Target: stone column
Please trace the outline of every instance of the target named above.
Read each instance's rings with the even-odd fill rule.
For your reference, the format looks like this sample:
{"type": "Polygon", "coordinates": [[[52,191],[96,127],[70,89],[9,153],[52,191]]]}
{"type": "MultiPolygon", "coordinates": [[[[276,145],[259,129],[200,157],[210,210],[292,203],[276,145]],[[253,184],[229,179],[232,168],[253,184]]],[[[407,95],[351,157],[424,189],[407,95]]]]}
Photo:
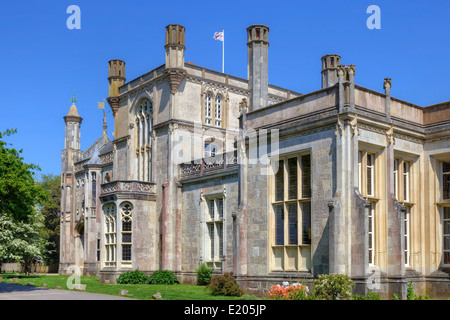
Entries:
{"type": "Polygon", "coordinates": [[[234,243],[235,247],[234,252],[235,259],[234,260],[234,273],[238,276],[243,276],[247,274],[247,210],[246,206],[247,188],[247,158],[245,138],[245,127],[247,108],[246,100],[243,100],[240,105],[241,113],[239,120],[239,127],[240,129],[238,141],[238,159],[239,171],[238,175],[239,181],[238,208],[237,212],[234,213],[234,243]]]}
{"type": "Polygon", "coordinates": [[[392,297],[394,293],[398,294],[402,299],[406,299],[406,294],[407,286],[405,276],[404,241],[403,239],[404,231],[404,219],[406,208],[404,207],[395,199],[393,174],[394,170],[394,145],[395,143],[393,125],[386,133],[387,144],[386,151],[386,162],[387,172],[386,183],[387,189],[386,193],[388,214],[387,219],[387,247],[388,251],[387,256],[387,276],[389,283],[389,296],[392,297]]]}

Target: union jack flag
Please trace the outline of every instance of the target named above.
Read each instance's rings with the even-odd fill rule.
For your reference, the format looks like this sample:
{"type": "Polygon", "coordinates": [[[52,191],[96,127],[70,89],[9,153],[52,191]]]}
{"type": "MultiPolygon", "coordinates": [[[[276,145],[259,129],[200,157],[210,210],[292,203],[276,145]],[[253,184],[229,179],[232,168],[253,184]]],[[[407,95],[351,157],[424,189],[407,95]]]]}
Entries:
{"type": "Polygon", "coordinates": [[[215,32],[214,35],[214,39],[217,40],[224,41],[224,36],[223,32],[215,32]]]}

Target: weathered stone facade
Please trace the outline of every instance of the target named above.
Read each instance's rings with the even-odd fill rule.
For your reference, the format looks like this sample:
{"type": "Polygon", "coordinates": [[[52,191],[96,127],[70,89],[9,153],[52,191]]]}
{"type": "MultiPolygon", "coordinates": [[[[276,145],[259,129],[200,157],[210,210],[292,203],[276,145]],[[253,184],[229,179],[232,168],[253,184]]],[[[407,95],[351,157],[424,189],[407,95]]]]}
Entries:
{"type": "Polygon", "coordinates": [[[333,54],[322,57],[322,88],[314,93],[302,94],[267,84],[269,27],[254,24],[248,28],[248,80],[221,73],[184,62],[185,28],[178,25],[168,25],[166,29],[165,64],[129,82],[125,78],[125,62],[118,60],[109,61],[109,103],[115,117],[114,140],[110,141],[105,133],[87,152],[80,151],[80,126],[82,121],[74,104],[66,117],[66,144],[62,154],[61,274],[79,267],[87,274],[97,274],[102,282],[114,282],[121,272],[138,269],[148,273],[162,269],[173,270],[183,283],[196,283],[196,269],[203,263],[214,267],[216,273],[231,272],[248,292],[263,295],[273,285],[285,281],[304,281],[310,284],[318,274],[340,273],[349,275],[356,284],[355,292],[364,294],[371,290],[389,298],[396,294],[405,298],[408,281],[412,280],[417,293],[438,297],[449,297],[450,239],[450,171],[450,102],[423,107],[391,97],[392,79],[384,79],[384,94],[355,85],[355,65],[343,66],[339,55],[333,54]]]}

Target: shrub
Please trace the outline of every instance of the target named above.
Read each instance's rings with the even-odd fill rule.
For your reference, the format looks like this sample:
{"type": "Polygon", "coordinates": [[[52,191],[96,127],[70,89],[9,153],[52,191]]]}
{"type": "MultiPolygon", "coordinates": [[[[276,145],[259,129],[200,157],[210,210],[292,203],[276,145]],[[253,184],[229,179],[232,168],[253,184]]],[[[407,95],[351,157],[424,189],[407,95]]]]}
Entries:
{"type": "Polygon", "coordinates": [[[170,285],[177,284],[180,282],[179,281],[175,276],[172,271],[168,270],[156,270],[148,279],[148,283],[151,284],[161,284],[170,285]]]}
{"type": "Polygon", "coordinates": [[[196,270],[197,274],[197,284],[200,285],[207,285],[210,283],[212,276],[213,269],[207,266],[206,263],[202,263],[200,267],[196,270]]]}
{"type": "Polygon", "coordinates": [[[413,287],[412,281],[409,281],[408,285],[407,294],[407,300],[415,300],[414,288],[413,287]]]}
{"type": "Polygon", "coordinates": [[[347,275],[337,274],[329,274],[325,275],[319,275],[318,278],[314,281],[313,294],[316,299],[327,300],[338,300],[347,299],[351,297],[351,290],[354,285],[354,283],[349,279],[347,275]]]}
{"type": "Polygon", "coordinates": [[[429,298],[429,296],[427,295],[424,296],[418,295],[417,296],[414,292],[414,288],[413,286],[412,281],[411,279],[408,283],[407,296],[407,300],[428,300],[429,298]]]}
{"type": "Polygon", "coordinates": [[[117,280],[116,280],[118,284],[143,284],[147,283],[148,279],[148,276],[144,273],[137,270],[133,271],[126,272],[121,274],[117,280]]]}
{"type": "Polygon", "coordinates": [[[270,297],[276,300],[308,300],[310,299],[308,287],[300,284],[292,284],[294,285],[279,286],[281,285],[272,286],[270,291],[268,293],[270,297]]]}
{"type": "Polygon", "coordinates": [[[394,292],[392,300],[399,300],[399,298],[397,294],[395,293],[394,292]]]}
{"type": "Polygon", "coordinates": [[[219,295],[230,296],[234,296],[241,297],[244,293],[243,291],[237,283],[234,277],[229,273],[225,273],[222,275],[217,275],[212,277],[210,283],[206,286],[211,292],[211,294],[215,296],[219,295]]]}
{"type": "Polygon", "coordinates": [[[381,300],[381,297],[377,294],[372,292],[368,292],[366,296],[360,295],[361,294],[357,294],[353,296],[353,300],[381,300]]]}

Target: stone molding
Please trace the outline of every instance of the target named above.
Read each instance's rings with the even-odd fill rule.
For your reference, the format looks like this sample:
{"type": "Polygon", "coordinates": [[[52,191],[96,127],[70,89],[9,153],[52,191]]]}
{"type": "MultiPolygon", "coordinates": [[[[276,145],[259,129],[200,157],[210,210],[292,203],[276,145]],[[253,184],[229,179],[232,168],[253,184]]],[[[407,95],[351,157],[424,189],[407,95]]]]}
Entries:
{"type": "Polygon", "coordinates": [[[183,80],[186,77],[187,71],[183,69],[177,68],[169,68],[171,69],[166,69],[164,70],[164,74],[167,78],[168,77],[171,90],[171,94],[174,95],[177,91],[183,80]]]}

